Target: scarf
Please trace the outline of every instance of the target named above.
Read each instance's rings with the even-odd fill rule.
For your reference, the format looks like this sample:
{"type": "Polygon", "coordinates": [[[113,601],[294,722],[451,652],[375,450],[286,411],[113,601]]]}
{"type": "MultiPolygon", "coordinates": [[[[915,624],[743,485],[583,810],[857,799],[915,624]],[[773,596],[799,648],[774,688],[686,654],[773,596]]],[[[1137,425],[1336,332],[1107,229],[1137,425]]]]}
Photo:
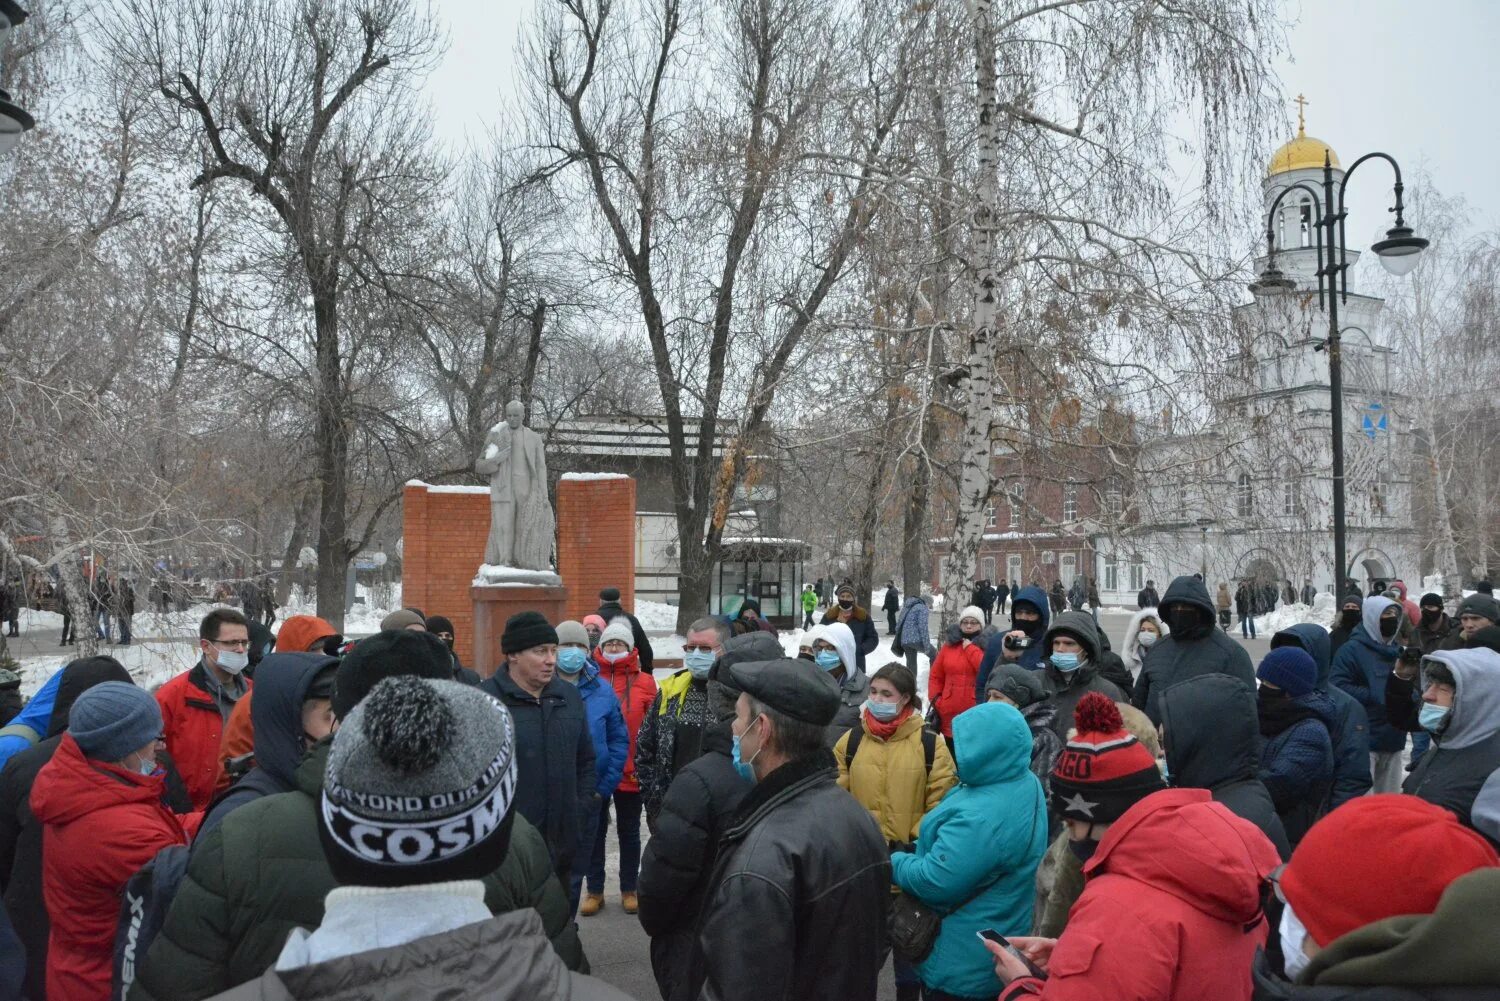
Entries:
{"type": "Polygon", "coordinates": [[[888,722],[881,721],[876,718],[866,709],[862,713],[867,731],[873,736],[888,742],[905,721],[913,715],[914,710],[912,705],[908,704],[895,718],[888,722]]]}
{"type": "Polygon", "coordinates": [[[1317,718],[1317,712],[1291,698],[1282,698],[1273,700],[1258,700],[1259,728],[1262,736],[1268,738],[1275,737],[1303,719],[1317,718]]]}

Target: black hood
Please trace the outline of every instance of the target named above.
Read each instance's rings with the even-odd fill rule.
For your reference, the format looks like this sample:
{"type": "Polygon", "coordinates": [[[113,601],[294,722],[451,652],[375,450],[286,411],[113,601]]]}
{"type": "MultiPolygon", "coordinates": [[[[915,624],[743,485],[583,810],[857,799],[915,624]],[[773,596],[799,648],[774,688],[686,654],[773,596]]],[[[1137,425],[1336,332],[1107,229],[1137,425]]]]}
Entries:
{"type": "Polygon", "coordinates": [[[1160,709],[1165,735],[1167,767],[1173,787],[1212,789],[1228,783],[1254,778],[1258,775],[1260,737],[1256,697],[1240,680],[1224,674],[1205,674],[1168,687],[1161,696],[1160,709]]]}
{"type": "Polygon", "coordinates": [[[109,656],[97,656],[73,660],[64,667],[45,738],[55,737],[67,728],[70,709],[78,697],[90,688],[107,681],[120,681],[134,685],[132,677],[120,662],[109,656]]]}
{"type": "Polygon", "coordinates": [[[1172,581],[1159,603],[1159,613],[1168,626],[1172,636],[1176,639],[1198,639],[1208,635],[1213,630],[1216,619],[1216,610],[1204,581],[1192,576],[1179,576],[1172,581]],[[1187,604],[1200,609],[1202,616],[1199,626],[1183,635],[1171,629],[1166,610],[1173,603],[1187,604]]]}
{"type": "Polygon", "coordinates": [[[294,774],[303,756],[301,709],[314,678],[321,669],[338,664],[337,658],[315,653],[274,653],[266,656],[258,667],[250,710],[253,724],[255,764],[289,789],[294,785],[294,774]]]}

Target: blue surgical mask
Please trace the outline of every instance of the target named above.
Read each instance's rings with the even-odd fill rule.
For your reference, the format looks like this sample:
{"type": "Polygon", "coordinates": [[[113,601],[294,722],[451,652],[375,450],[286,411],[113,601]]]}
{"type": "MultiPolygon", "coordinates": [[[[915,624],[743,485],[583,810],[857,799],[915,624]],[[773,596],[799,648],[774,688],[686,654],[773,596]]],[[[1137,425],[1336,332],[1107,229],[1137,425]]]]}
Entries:
{"type": "Polygon", "coordinates": [[[867,700],[864,706],[872,716],[881,721],[888,722],[900,714],[902,708],[898,703],[879,702],[867,700]]]}
{"type": "Polygon", "coordinates": [[[823,671],[832,671],[842,666],[842,661],[837,651],[831,650],[823,650],[815,652],[815,662],[823,671]]]}
{"type": "Polygon", "coordinates": [[[731,758],[735,769],[742,779],[753,784],[756,780],[752,765],[760,750],[747,761],[742,760],[741,745],[742,734],[732,734],[732,741],[731,758]]]}
{"type": "Polygon", "coordinates": [[[1424,703],[1419,712],[1418,722],[1421,727],[1428,732],[1435,734],[1441,729],[1451,713],[1451,707],[1441,706],[1430,703],[1424,703]]]}
{"type": "Polygon", "coordinates": [[[703,680],[707,678],[716,658],[712,652],[695,650],[685,653],[684,658],[684,663],[693,678],[699,680],[703,680]]]}
{"type": "Polygon", "coordinates": [[[583,668],[588,658],[587,652],[577,647],[566,647],[559,649],[557,656],[558,669],[564,674],[573,675],[579,673],[583,668]]]}
{"type": "Polygon", "coordinates": [[[1053,652],[1049,659],[1052,665],[1059,671],[1065,673],[1070,673],[1078,669],[1080,659],[1078,653],[1071,653],[1053,652]]]}

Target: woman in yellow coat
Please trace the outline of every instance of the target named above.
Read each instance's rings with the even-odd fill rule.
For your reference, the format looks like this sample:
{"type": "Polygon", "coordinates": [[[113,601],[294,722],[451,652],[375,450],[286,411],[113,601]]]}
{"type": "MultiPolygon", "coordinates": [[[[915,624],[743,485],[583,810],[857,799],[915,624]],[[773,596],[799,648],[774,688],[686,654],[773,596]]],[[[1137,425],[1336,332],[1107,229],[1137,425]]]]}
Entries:
{"type": "MultiPolygon", "coordinates": [[[[834,749],[839,772],[838,783],[871,812],[892,851],[912,851],[922,819],[957,782],[954,760],[944,740],[925,728],[914,675],[904,665],[890,664],[877,671],[871,679],[868,698],[860,714],[861,726],[841,736],[834,749]]],[[[898,1001],[917,1001],[921,984],[912,966],[894,957],[898,1001]]]]}

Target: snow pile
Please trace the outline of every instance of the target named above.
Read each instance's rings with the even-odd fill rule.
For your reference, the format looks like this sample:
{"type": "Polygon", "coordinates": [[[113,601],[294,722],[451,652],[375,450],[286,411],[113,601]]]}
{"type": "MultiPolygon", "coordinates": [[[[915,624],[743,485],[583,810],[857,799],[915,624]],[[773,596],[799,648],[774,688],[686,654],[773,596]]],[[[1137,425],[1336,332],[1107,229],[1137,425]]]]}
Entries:
{"type": "MultiPolygon", "coordinates": [[[[634,613],[648,635],[671,634],[676,629],[678,610],[677,606],[668,604],[644,600],[636,600],[634,613]]],[[[676,654],[670,656],[681,656],[681,646],[679,637],[676,654]]]]}
{"type": "Polygon", "coordinates": [[[1331,593],[1321,592],[1316,597],[1312,606],[1300,603],[1287,604],[1283,603],[1270,613],[1255,618],[1254,622],[1257,633],[1273,634],[1297,624],[1312,623],[1331,629],[1335,616],[1336,601],[1331,593]]]}
{"type": "Polygon", "coordinates": [[[560,586],[561,581],[557,574],[550,570],[537,570],[489,564],[481,564],[471,583],[476,586],[493,586],[497,585],[553,587],[560,586]]]}
{"type": "Polygon", "coordinates": [[[604,472],[569,472],[561,474],[560,479],[566,481],[597,481],[630,479],[629,475],[625,474],[604,472]]]}
{"type": "MultiPolygon", "coordinates": [[[[124,665],[139,686],[152,689],[193,666],[198,658],[197,643],[184,641],[138,642],[127,647],[100,645],[99,654],[113,657],[124,665]]],[[[56,672],[78,656],[75,648],[57,654],[24,659],[20,664],[22,698],[29,698],[56,672]]]]}

